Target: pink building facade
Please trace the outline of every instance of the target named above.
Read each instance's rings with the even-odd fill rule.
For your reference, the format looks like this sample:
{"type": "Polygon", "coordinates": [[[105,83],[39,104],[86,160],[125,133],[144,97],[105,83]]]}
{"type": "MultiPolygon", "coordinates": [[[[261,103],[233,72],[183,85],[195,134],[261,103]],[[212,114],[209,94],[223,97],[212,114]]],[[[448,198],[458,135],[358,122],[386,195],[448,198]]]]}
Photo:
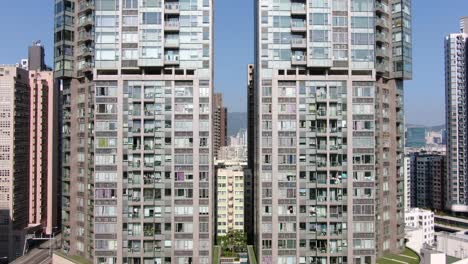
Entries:
{"type": "Polygon", "coordinates": [[[58,203],[59,198],[58,185],[58,172],[56,164],[58,156],[57,140],[58,136],[58,109],[57,101],[58,95],[56,89],[54,89],[53,72],[49,71],[29,71],[30,89],[30,124],[31,128],[30,133],[30,169],[29,202],[30,206],[29,215],[29,219],[30,225],[40,225],[46,234],[51,234],[54,227],[57,227],[58,203]]]}

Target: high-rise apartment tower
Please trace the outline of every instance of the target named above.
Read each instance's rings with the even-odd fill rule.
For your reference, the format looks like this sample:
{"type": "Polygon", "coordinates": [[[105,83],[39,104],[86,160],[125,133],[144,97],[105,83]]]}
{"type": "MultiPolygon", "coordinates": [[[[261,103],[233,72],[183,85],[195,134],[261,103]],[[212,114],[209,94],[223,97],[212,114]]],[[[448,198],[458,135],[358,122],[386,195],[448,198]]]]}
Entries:
{"type": "Polygon", "coordinates": [[[124,263],[128,264],[147,263],[210,263],[214,228],[212,216],[213,200],[212,120],[213,54],[213,0],[108,0],[82,1],[56,0],[55,76],[62,88],[62,128],[63,229],[64,249],[68,254],[83,256],[97,263],[124,263]]]}
{"type": "Polygon", "coordinates": [[[445,50],[446,104],[446,124],[447,134],[446,138],[447,148],[447,174],[448,178],[446,188],[447,194],[446,207],[449,211],[464,213],[468,213],[468,159],[467,155],[468,147],[467,106],[466,92],[467,84],[467,69],[466,65],[467,61],[466,51],[468,47],[468,17],[463,17],[460,22],[461,32],[448,35],[445,39],[445,50]]]}
{"type": "Polygon", "coordinates": [[[255,5],[255,61],[253,105],[249,121],[254,123],[254,130],[250,136],[254,143],[254,155],[249,162],[254,172],[255,196],[255,246],[258,260],[262,263],[375,263],[377,258],[387,252],[399,252],[404,245],[403,151],[404,143],[403,94],[403,79],[411,79],[411,6],[408,0],[296,0],[286,1],[256,0],[255,5]]]}

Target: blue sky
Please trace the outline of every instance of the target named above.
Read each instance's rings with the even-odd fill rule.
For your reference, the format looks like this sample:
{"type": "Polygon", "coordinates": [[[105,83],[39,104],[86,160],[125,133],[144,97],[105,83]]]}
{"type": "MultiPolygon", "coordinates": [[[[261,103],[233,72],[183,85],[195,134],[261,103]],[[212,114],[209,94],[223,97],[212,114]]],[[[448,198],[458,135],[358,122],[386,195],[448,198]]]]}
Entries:
{"type": "MultiPolygon", "coordinates": [[[[468,16],[468,0],[413,0],[414,79],[408,82],[405,88],[406,116],[408,123],[435,125],[444,123],[444,80],[443,39],[446,34],[459,31],[459,17],[468,16]]],[[[215,0],[216,11],[215,16],[215,87],[217,91],[223,92],[225,103],[232,112],[246,111],[246,65],[253,62],[253,0],[215,0]]],[[[0,47],[0,63],[8,64],[14,63],[27,56],[27,46],[34,40],[42,40],[46,47],[47,61],[50,65],[52,60],[53,30],[53,0],[36,0],[34,1],[11,1],[0,9],[0,34],[2,41],[0,47]]]]}

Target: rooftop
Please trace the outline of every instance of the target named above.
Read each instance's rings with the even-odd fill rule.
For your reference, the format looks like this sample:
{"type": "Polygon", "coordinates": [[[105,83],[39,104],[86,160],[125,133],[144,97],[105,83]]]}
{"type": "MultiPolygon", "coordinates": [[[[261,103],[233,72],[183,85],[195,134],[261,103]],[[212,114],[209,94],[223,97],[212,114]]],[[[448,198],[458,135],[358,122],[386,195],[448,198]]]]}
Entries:
{"type": "Polygon", "coordinates": [[[420,262],[420,257],[413,251],[407,248],[406,247],[402,254],[389,254],[385,255],[379,259],[377,260],[377,264],[404,264],[402,263],[411,264],[419,264],[420,262]]]}

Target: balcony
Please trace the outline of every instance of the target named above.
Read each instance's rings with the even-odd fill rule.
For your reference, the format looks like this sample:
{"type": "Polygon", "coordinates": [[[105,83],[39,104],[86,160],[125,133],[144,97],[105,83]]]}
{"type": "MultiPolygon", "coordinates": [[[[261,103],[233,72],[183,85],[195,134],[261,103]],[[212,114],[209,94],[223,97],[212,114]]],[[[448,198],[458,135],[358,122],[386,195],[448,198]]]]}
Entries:
{"type": "Polygon", "coordinates": [[[94,49],[91,47],[81,47],[79,52],[80,56],[85,57],[90,57],[94,55],[94,49]]]}
{"type": "Polygon", "coordinates": [[[376,6],[376,12],[379,13],[389,14],[390,11],[388,5],[382,4],[384,3],[378,3],[377,1],[376,6]]]}
{"type": "Polygon", "coordinates": [[[79,32],[78,37],[78,41],[80,42],[84,42],[93,41],[94,39],[94,34],[92,32],[88,32],[82,31],[83,32],[79,32]]]}
{"type": "Polygon", "coordinates": [[[180,8],[179,3],[171,3],[167,2],[169,3],[165,3],[165,14],[179,14],[180,12],[180,8]]]}
{"type": "Polygon", "coordinates": [[[291,14],[294,15],[306,15],[307,13],[306,9],[306,5],[305,4],[297,3],[293,3],[291,6],[291,14]]]}
{"type": "Polygon", "coordinates": [[[383,18],[377,18],[376,21],[376,26],[381,28],[385,28],[387,29],[389,28],[389,24],[388,21],[383,18]]]}
{"type": "Polygon", "coordinates": [[[90,0],[92,1],[81,1],[79,5],[79,12],[93,11],[95,9],[95,5],[94,0],[90,0]]]}
{"type": "Polygon", "coordinates": [[[83,16],[85,17],[80,17],[79,22],[79,26],[84,27],[92,26],[94,23],[94,17],[90,16],[83,16]]]}
{"type": "Polygon", "coordinates": [[[388,58],[389,56],[388,51],[387,49],[377,48],[376,49],[376,57],[381,58],[388,58]]]}
{"type": "Polygon", "coordinates": [[[84,73],[88,73],[93,71],[94,66],[92,62],[84,62],[86,63],[81,63],[78,68],[80,70],[84,73]]]}
{"type": "Polygon", "coordinates": [[[168,48],[179,48],[179,45],[180,43],[178,38],[166,38],[165,41],[165,47],[168,48]]]}
{"type": "Polygon", "coordinates": [[[179,64],[179,60],[180,58],[178,54],[166,54],[164,58],[164,61],[166,65],[177,65],[179,64]]]}
{"type": "Polygon", "coordinates": [[[307,43],[305,38],[292,38],[291,41],[291,48],[296,48],[303,49],[307,48],[307,43]]]}
{"type": "Polygon", "coordinates": [[[165,21],[165,25],[164,27],[165,31],[173,31],[178,32],[180,28],[180,24],[178,20],[168,20],[170,21],[165,21]]]}
{"type": "Polygon", "coordinates": [[[376,33],[376,42],[387,43],[388,43],[388,35],[383,33],[376,33]]]}
{"type": "Polygon", "coordinates": [[[308,64],[307,63],[305,55],[293,55],[291,59],[291,64],[294,65],[300,65],[304,66],[308,64]]]}

